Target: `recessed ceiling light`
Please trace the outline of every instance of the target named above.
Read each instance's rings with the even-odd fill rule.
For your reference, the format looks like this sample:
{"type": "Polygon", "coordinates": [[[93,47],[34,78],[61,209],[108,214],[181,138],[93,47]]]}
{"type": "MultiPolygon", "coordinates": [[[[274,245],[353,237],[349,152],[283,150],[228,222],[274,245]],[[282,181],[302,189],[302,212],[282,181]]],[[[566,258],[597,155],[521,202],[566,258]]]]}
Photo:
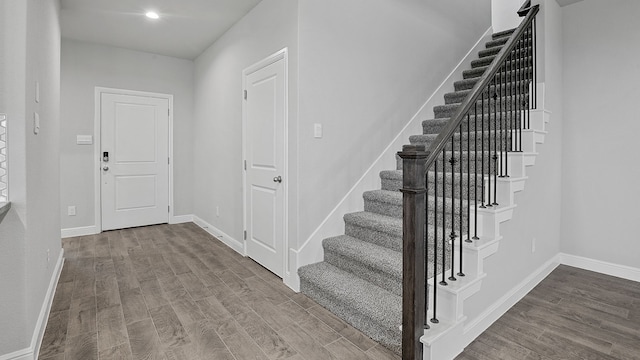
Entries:
{"type": "Polygon", "coordinates": [[[145,14],[147,18],[154,19],[159,19],[159,17],[158,13],[151,11],[150,11],[145,14]]]}

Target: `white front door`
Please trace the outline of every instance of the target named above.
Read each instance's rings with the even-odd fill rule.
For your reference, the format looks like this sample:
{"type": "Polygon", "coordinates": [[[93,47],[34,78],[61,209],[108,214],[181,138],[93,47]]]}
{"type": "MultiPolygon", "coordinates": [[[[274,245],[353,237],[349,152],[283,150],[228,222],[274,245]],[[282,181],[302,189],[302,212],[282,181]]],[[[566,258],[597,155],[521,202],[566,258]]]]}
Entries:
{"type": "Polygon", "coordinates": [[[101,196],[102,230],[107,230],[155,224],[168,222],[168,149],[169,103],[168,99],[120,94],[101,93],[101,140],[101,196]]]}
{"type": "Polygon", "coordinates": [[[247,255],[280,277],[284,275],[285,253],[285,184],[287,180],[285,176],[285,121],[286,93],[285,58],[281,59],[245,74],[246,97],[245,104],[245,132],[246,178],[245,189],[246,245],[247,255]]]}

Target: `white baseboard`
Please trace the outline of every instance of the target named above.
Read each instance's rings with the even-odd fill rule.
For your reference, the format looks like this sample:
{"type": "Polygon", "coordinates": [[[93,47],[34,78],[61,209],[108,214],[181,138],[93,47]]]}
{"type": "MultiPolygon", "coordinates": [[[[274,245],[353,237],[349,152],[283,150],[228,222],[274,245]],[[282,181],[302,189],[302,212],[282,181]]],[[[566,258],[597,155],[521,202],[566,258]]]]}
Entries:
{"type": "Polygon", "coordinates": [[[194,223],[202,228],[210,234],[240,254],[245,256],[244,246],[244,242],[236,240],[232,237],[210,224],[198,217],[194,215],[193,220],[194,223]]]}
{"type": "Polygon", "coordinates": [[[90,235],[99,234],[100,232],[95,225],[93,226],[80,227],[63,229],[61,231],[61,238],[65,238],[90,235]]]}
{"type": "Polygon", "coordinates": [[[493,304],[493,305],[483,312],[477,318],[465,325],[464,330],[463,342],[461,349],[465,347],[486,330],[491,325],[527,294],[537,285],[549,275],[560,263],[560,256],[556,255],[545,263],[493,304]]]}
{"type": "Polygon", "coordinates": [[[32,337],[30,347],[23,349],[4,355],[0,355],[0,360],[36,360],[39,354],[40,348],[50,312],[51,307],[55,294],[56,287],[61,273],[64,261],[64,249],[61,249],[60,254],[50,280],[49,286],[40,311],[32,337]]]}
{"type": "Polygon", "coordinates": [[[176,216],[172,216],[169,220],[169,224],[179,224],[183,223],[194,222],[194,216],[192,215],[178,215],[176,216]]]}
{"type": "Polygon", "coordinates": [[[640,268],[636,268],[624,265],[621,265],[594,259],[592,259],[564,253],[560,253],[560,263],[562,264],[600,273],[625,279],[640,282],[640,268]]]}
{"type": "Polygon", "coordinates": [[[26,348],[15,352],[4,355],[0,355],[0,360],[34,360],[34,354],[32,349],[30,348],[26,348]]]}

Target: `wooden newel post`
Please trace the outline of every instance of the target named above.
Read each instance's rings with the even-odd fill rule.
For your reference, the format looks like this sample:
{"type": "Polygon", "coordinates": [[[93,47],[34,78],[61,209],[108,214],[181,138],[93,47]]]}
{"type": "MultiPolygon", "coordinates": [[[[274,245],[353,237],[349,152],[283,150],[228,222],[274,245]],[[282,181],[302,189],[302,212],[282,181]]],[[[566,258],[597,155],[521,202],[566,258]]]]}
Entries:
{"type": "Polygon", "coordinates": [[[425,238],[425,218],[426,192],[425,181],[427,153],[424,145],[405,145],[399,155],[402,160],[403,172],[403,187],[401,191],[403,195],[403,301],[402,342],[402,360],[423,360],[423,348],[420,338],[424,333],[425,325],[425,304],[427,300],[425,292],[425,253],[426,249],[425,238]]]}

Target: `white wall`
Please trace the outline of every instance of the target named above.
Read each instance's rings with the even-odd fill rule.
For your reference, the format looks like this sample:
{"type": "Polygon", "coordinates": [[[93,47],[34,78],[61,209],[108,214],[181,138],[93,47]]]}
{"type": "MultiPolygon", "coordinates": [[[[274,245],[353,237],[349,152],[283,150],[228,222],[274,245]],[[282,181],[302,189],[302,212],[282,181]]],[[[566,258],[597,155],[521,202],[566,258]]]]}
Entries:
{"type": "MultiPolygon", "coordinates": [[[[490,26],[490,1],[457,1],[331,0],[322,1],[300,0],[300,76],[299,205],[305,216],[300,217],[299,245],[305,242],[328,214],[418,110],[490,26]],[[323,124],[324,138],[313,139],[313,123],[323,124]]],[[[336,227],[334,235],[339,235],[343,230],[336,227]]]]}
{"type": "Polygon", "coordinates": [[[586,0],[563,8],[564,42],[564,92],[565,108],[564,117],[565,135],[563,141],[562,252],[616,264],[640,268],[640,244],[637,240],[637,227],[640,222],[640,212],[637,208],[637,199],[640,199],[638,152],[635,148],[640,130],[640,117],[636,106],[640,93],[637,81],[640,77],[640,69],[638,65],[640,33],[637,29],[637,16],[640,12],[640,2],[633,0],[606,1],[586,0]]]}
{"type": "Polygon", "coordinates": [[[4,99],[2,112],[8,113],[9,133],[10,199],[14,205],[0,226],[0,307],[0,355],[30,347],[32,343],[32,335],[37,334],[36,324],[46,301],[47,290],[54,273],[55,264],[61,252],[59,209],[59,114],[60,86],[60,47],[59,2],[54,0],[2,0],[4,34],[4,99]],[[39,113],[41,121],[41,131],[37,136],[33,132],[33,112],[39,113]],[[40,85],[40,102],[36,103],[34,97],[36,80],[40,85]],[[48,249],[51,261],[46,263],[48,249]]]}
{"type": "Polygon", "coordinates": [[[516,193],[515,200],[516,207],[512,219],[502,224],[501,229],[502,240],[497,253],[487,259],[484,263],[484,269],[487,274],[482,283],[482,290],[465,303],[465,314],[469,319],[469,323],[473,323],[510,291],[524,283],[527,278],[559,254],[561,241],[561,226],[564,214],[561,214],[562,182],[563,170],[566,166],[562,157],[562,145],[564,132],[562,78],[563,67],[562,52],[563,45],[562,36],[561,9],[555,0],[542,0],[533,2],[541,5],[537,19],[539,44],[538,48],[539,62],[538,82],[544,83],[546,94],[544,103],[539,102],[539,109],[551,112],[544,144],[537,144],[538,155],[534,166],[525,168],[527,178],[525,188],[522,192],[516,193]],[[536,239],[535,252],[532,252],[532,238],[536,239]]]}
{"type": "MultiPolygon", "coordinates": [[[[289,48],[289,157],[290,167],[289,176],[284,177],[289,184],[289,206],[291,217],[295,218],[297,211],[296,199],[297,147],[297,88],[298,0],[263,0],[215,43],[196,59],[195,82],[194,167],[193,179],[194,197],[194,215],[227,234],[237,241],[242,241],[243,228],[242,183],[242,70],[285,47],[289,48]],[[216,205],[220,211],[220,216],[216,217],[216,205]]],[[[289,237],[295,237],[296,222],[290,220],[289,237]]]]}
{"type": "Polygon", "coordinates": [[[521,20],[517,12],[525,0],[491,0],[491,16],[492,28],[494,32],[498,32],[510,29],[515,28],[520,24],[521,20]]]}
{"type": "Polygon", "coordinates": [[[94,146],[76,145],[76,135],[94,135],[94,90],[96,86],[170,94],[174,94],[174,215],[192,214],[193,132],[193,61],[64,39],[62,43],[62,58],[61,65],[62,79],[61,118],[61,200],[59,212],[62,220],[62,229],[95,226],[94,203],[94,146]],[[67,206],[76,205],[77,216],[67,216],[67,206]]]}

